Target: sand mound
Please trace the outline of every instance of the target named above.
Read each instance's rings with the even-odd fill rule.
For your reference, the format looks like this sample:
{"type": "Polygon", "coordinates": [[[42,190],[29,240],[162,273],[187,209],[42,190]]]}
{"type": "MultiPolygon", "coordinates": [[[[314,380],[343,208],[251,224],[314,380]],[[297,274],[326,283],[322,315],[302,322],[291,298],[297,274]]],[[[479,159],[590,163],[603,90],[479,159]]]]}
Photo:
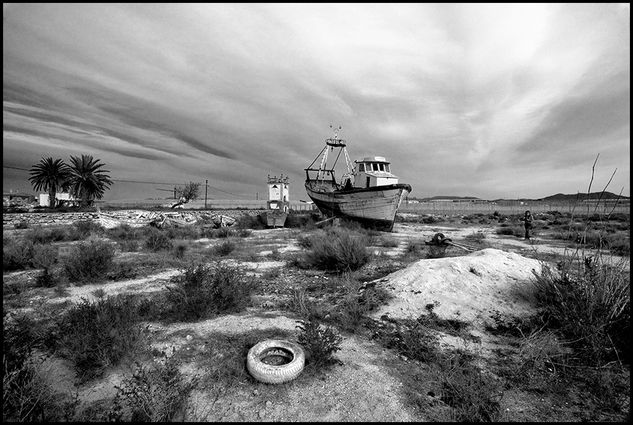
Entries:
{"type": "Polygon", "coordinates": [[[377,319],[386,314],[393,318],[409,318],[414,319],[428,312],[425,308],[426,304],[439,303],[433,310],[440,317],[446,319],[455,319],[470,322],[477,327],[481,327],[487,323],[494,324],[492,318],[498,314],[504,317],[518,317],[534,313],[535,309],[531,302],[532,286],[530,282],[534,280],[533,270],[539,272],[542,264],[537,260],[527,258],[515,253],[507,252],[496,249],[484,249],[465,256],[422,260],[377,281],[378,285],[388,290],[395,297],[372,316],[377,319]]]}

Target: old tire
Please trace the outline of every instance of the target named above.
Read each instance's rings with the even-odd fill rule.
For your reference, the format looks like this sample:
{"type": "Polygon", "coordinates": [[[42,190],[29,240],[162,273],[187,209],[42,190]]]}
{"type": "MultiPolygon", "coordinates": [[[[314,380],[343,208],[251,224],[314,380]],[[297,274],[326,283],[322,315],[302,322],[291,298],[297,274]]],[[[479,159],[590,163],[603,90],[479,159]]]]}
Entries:
{"type": "Polygon", "coordinates": [[[305,355],[303,349],[298,345],[286,340],[264,340],[253,346],[249,351],[247,357],[247,368],[250,374],[258,381],[271,384],[277,384],[287,382],[296,378],[303,370],[305,363],[305,355]],[[286,358],[287,363],[278,365],[265,363],[266,358],[272,355],[286,358]]]}

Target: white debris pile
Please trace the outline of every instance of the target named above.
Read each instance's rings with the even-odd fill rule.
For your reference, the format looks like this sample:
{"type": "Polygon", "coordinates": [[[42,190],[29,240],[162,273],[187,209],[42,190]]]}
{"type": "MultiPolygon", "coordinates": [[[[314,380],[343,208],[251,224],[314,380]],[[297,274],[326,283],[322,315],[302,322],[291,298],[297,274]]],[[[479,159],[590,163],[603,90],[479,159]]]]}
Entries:
{"type": "Polygon", "coordinates": [[[534,277],[533,271],[541,272],[541,262],[517,254],[496,249],[484,249],[465,256],[420,260],[386,277],[376,281],[377,285],[388,290],[394,297],[389,303],[378,310],[373,316],[377,319],[386,314],[393,319],[405,318],[414,319],[428,312],[426,308],[427,304],[436,304],[433,310],[441,319],[454,319],[471,323],[476,327],[482,328],[486,324],[494,325],[493,316],[518,317],[532,315],[536,311],[531,299],[534,277]]]}
{"type": "Polygon", "coordinates": [[[148,225],[152,225],[159,228],[173,226],[185,226],[194,224],[200,222],[207,223],[214,227],[219,227],[232,226],[236,221],[233,217],[205,212],[161,212],[138,210],[125,210],[107,213],[99,212],[97,222],[105,228],[112,228],[120,225],[125,224],[131,227],[140,227],[148,225]]]}

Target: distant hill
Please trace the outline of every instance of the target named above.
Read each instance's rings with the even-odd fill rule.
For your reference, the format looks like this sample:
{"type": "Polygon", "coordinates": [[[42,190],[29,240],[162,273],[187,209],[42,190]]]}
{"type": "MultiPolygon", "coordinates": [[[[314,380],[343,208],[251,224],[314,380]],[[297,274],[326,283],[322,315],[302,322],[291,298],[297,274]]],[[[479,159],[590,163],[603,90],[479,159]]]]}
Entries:
{"type": "MultiPolygon", "coordinates": [[[[536,201],[559,202],[568,202],[581,201],[589,199],[598,199],[607,200],[611,199],[630,200],[630,197],[622,196],[609,192],[594,192],[592,193],[564,194],[560,193],[542,198],[530,199],[531,198],[507,199],[503,198],[491,200],[495,202],[504,201],[521,201],[525,202],[536,201]]],[[[427,197],[423,198],[411,197],[409,199],[414,199],[423,202],[427,201],[448,200],[482,200],[481,198],[470,196],[452,196],[438,195],[440,196],[427,197]]]]}
{"type": "Polygon", "coordinates": [[[594,192],[592,193],[564,194],[560,193],[543,198],[541,198],[545,201],[569,201],[593,199],[630,199],[629,197],[619,196],[616,194],[609,192],[594,192]]]}
{"type": "Polygon", "coordinates": [[[441,196],[437,196],[422,198],[418,200],[423,201],[427,201],[445,199],[450,199],[475,200],[479,200],[480,198],[469,196],[447,196],[439,195],[441,196]]]}

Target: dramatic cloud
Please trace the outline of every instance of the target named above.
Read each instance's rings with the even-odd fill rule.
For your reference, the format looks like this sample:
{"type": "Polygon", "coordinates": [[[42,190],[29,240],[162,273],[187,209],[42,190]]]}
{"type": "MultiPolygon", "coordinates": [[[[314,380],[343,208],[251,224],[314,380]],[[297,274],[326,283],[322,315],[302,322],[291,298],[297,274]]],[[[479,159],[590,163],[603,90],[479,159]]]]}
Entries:
{"type": "Polygon", "coordinates": [[[282,173],[291,177],[291,199],[306,199],[303,171],[323,147],[323,140],[330,135],[329,125],[342,126],[352,159],[373,155],[387,156],[400,180],[413,185],[413,196],[455,195],[488,198],[538,197],[586,191],[594,158],[600,154],[594,187],[601,187],[618,168],[609,190],[630,196],[630,7],[619,4],[54,4],[4,4],[3,11],[3,189],[30,190],[26,173],[15,168],[29,168],[45,155],[67,159],[71,155],[90,154],[104,161],[116,182],[104,199],[165,197],[151,185],[132,181],[178,184],[209,179],[211,197],[249,199],[266,190],[266,175],[282,173]]]}

